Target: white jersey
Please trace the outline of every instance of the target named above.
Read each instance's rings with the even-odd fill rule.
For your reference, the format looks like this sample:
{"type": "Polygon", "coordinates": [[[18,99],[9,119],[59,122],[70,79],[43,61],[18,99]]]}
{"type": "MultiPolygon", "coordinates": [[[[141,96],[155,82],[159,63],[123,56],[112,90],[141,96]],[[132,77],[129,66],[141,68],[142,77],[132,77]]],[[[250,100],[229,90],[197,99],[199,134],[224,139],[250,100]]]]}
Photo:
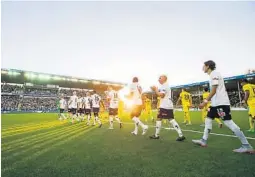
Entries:
{"type": "Polygon", "coordinates": [[[114,109],[118,108],[118,98],[119,100],[118,92],[115,91],[113,90],[109,92],[108,92],[107,96],[109,100],[110,98],[110,103],[109,108],[113,108],[114,109]]]}
{"type": "Polygon", "coordinates": [[[101,98],[98,94],[94,94],[91,96],[92,100],[92,107],[95,108],[100,108],[100,104],[101,98]]]}
{"type": "Polygon", "coordinates": [[[91,106],[92,102],[91,97],[84,97],[83,101],[85,109],[91,109],[91,106]]]}
{"type": "Polygon", "coordinates": [[[60,106],[60,109],[65,109],[66,107],[66,100],[65,99],[61,99],[59,102],[60,106]]]}
{"type": "Polygon", "coordinates": [[[143,93],[140,93],[139,89],[141,89],[141,86],[137,83],[132,83],[130,86],[130,92],[133,92],[133,98],[132,96],[133,104],[138,105],[142,105],[142,101],[141,94],[143,93]]]}
{"type": "Polygon", "coordinates": [[[214,96],[212,97],[211,102],[211,106],[229,105],[230,105],[230,103],[228,95],[225,87],[224,80],[220,74],[220,73],[214,70],[210,74],[210,79],[209,84],[210,82],[210,87],[212,90],[212,86],[217,86],[216,92],[214,96]]]}
{"type": "Polygon", "coordinates": [[[162,98],[160,98],[160,104],[159,108],[168,109],[173,109],[173,103],[171,97],[171,90],[168,84],[166,83],[162,84],[159,88],[159,93],[163,93],[166,95],[162,98]]]}
{"type": "Polygon", "coordinates": [[[70,100],[71,104],[70,102],[71,108],[76,109],[77,109],[77,107],[78,97],[75,95],[74,95],[70,97],[70,100]]]}
{"type": "Polygon", "coordinates": [[[78,109],[82,109],[83,107],[83,98],[78,98],[78,103],[77,101],[78,107],[78,109]]]}
{"type": "Polygon", "coordinates": [[[71,105],[72,102],[69,98],[68,103],[68,109],[72,109],[72,103],[71,105]]]}

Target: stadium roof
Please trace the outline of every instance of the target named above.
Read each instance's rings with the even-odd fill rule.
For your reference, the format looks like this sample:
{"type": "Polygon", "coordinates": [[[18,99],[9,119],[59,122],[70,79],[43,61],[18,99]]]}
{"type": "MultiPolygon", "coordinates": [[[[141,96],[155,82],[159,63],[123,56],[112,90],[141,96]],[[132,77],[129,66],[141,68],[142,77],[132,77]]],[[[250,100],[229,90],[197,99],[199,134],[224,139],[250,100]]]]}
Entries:
{"type": "Polygon", "coordinates": [[[127,83],[115,82],[102,80],[90,79],[79,77],[68,76],[60,75],[45,73],[21,70],[15,69],[11,69],[1,68],[1,73],[4,74],[17,75],[21,75],[19,74],[24,73],[25,76],[30,77],[35,77],[39,76],[43,78],[43,77],[52,79],[63,80],[70,80],[75,81],[75,80],[83,82],[94,82],[99,84],[100,83],[118,85],[127,85],[127,83]]]}
{"type": "MultiPolygon", "coordinates": [[[[251,73],[252,74],[239,75],[230,77],[226,77],[225,76],[224,81],[229,81],[238,80],[246,78],[255,77],[255,73],[251,73]]],[[[204,84],[209,84],[209,81],[204,81],[200,82],[197,82],[189,84],[181,85],[177,86],[173,86],[171,87],[172,89],[183,88],[195,86],[206,85],[204,84]]]]}

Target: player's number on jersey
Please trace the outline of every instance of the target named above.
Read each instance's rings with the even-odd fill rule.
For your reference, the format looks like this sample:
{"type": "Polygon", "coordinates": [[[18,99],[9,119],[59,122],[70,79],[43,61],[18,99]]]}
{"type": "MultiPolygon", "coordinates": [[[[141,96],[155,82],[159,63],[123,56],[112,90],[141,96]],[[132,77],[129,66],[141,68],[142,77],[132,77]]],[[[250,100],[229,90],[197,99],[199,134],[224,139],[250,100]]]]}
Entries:
{"type": "Polygon", "coordinates": [[[187,100],[189,100],[189,95],[184,95],[184,99],[187,100]]]}
{"type": "Polygon", "coordinates": [[[114,100],[117,100],[118,98],[118,94],[116,93],[114,93],[114,100]]]}
{"type": "Polygon", "coordinates": [[[95,101],[97,105],[99,102],[99,97],[97,96],[95,96],[95,101]]]}

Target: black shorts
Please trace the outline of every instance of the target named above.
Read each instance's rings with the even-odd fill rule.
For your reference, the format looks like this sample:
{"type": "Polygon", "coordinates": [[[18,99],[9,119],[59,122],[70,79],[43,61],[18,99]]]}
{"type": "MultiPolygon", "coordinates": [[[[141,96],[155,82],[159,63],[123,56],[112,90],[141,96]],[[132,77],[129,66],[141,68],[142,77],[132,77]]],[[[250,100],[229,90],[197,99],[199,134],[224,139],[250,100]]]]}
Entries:
{"type": "Polygon", "coordinates": [[[77,110],[76,108],[72,108],[71,111],[72,114],[76,114],[77,110]]]}
{"type": "Polygon", "coordinates": [[[135,117],[139,117],[141,114],[143,107],[142,105],[134,105],[131,111],[131,118],[135,117]]]}
{"type": "Polygon", "coordinates": [[[114,116],[118,115],[118,108],[109,108],[109,115],[112,116],[110,115],[114,116]]]}
{"type": "Polygon", "coordinates": [[[70,108],[68,108],[68,113],[71,113],[72,111],[72,109],[70,108]]]}
{"type": "Polygon", "coordinates": [[[99,108],[93,108],[93,113],[99,113],[99,108]]]}
{"type": "Polygon", "coordinates": [[[85,109],[85,114],[87,115],[91,115],[91,109],[85,109]]]}
{"type": "Polygon", "coordinates": [[[64,109],[60,109],[60,113],[63,113],[64,111],[64,109]]]}
{"type": "Polygon", "coordinates": [[[230,107],[229,105],[223,105],[221,106],[212,107],[212,105],[209,109],[209,111],[207,115],[207,117],[212,119],[217,118],[221,118],[223,120],[230,120],[232,119],[230,107]]]}
{"type": "Polygon", "coordinates": [[[78,113],[83,114],[84,114],[84,109],[80,108],[79,108],[78,113]]]}
{"type": "Polygon", "coordinates": [[[157,118],[164,119],[174,119],[174,116],[173,109],[169,109],[159,108],[159,112],[158,113],[157,118]]]}

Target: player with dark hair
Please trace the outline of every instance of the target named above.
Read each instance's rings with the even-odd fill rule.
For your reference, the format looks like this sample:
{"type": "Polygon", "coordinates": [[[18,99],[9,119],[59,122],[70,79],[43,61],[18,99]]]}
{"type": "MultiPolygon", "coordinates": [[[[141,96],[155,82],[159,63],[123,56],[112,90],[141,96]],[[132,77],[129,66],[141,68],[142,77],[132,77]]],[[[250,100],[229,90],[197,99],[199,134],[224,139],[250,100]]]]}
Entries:
{"type": "Polygon", "coordinates": [[[200,109],[202,109],[207,105],[210,100],[211,102],[211,106],[209,111],[205,120],[205,124],[204,133],[202,139],[198,140],[192,140],[192,142],[199,145],[203,147],[207,147],[207,141],[210,131],[211,133],[212,127],[212,120],[219,117],[224,121],[225,126],[227,126],[240,140],[242,144],[240,148],[233,150],[234,152],[241,153],[254,153],[254,151],[252,147],[247,140],[243,133],[240,129],[238,125],[237,126],[233,120],[232,120],[230,108],[230,103],[228,95],[226,91],[224,80],[220,73],[215,70],[216,69],[216,65],[214,61],[210,60],[204,63],[203,69],[204,73],[207,73],[210,77],[209,84],[210,82],[210,93],[208,97],[199,105],[200,109]]]}

